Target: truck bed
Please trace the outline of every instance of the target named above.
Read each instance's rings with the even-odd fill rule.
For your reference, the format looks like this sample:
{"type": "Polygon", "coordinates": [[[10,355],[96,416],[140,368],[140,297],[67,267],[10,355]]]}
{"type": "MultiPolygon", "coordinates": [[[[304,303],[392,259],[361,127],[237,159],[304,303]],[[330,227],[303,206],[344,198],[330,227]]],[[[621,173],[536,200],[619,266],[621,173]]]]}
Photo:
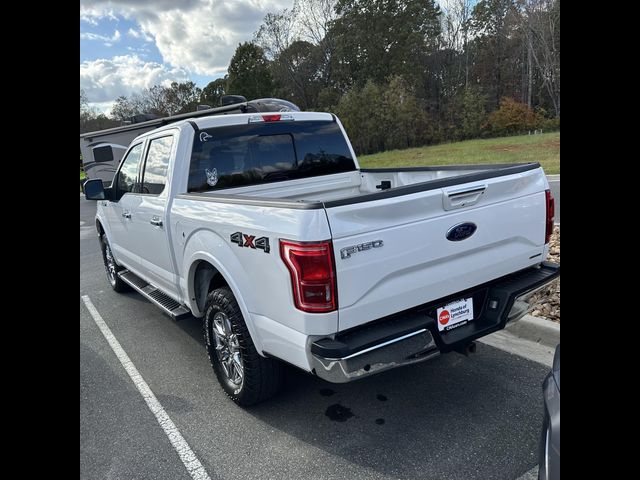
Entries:
{"type": "MultiPolygon", "coordinates": [[[[332,239],[338,281],[339,315],[339,330],[347,329],[387,315],[413,307],[538,264],[546,258],[545,235],[545,190],[549,186],[538,163],[509,165],[482,165],[361,170],[333,175],[178,196],[234,205],[239,214],[238,206],[270,208],[314,211],[324,211],[330,232],[324,239],[332,239]],[[463,241],[450,241],[448,234],[453,227],[470,223],[477,232],[463,241]],[[373,249],[365,246],[378,240],[383,247],[373,249]],[[349,255],[345,253],[363,246],[362,251],[349,255]]],[[[296,239],[306,240],[304,232],[300,232],[296,239]]]]}
{"type": "Polygon", "coordinates": [[[534,170],[540,167],[538,163],[522,163],[518,164],[496,164],[476,165],[367,169],[319,177],[270,183],[197,194],[199,196],[230,198],[236,200],[265,199],[303,204],[320,202],[326,208],[352,203],[370,201],[451,186],[534,170]]]}

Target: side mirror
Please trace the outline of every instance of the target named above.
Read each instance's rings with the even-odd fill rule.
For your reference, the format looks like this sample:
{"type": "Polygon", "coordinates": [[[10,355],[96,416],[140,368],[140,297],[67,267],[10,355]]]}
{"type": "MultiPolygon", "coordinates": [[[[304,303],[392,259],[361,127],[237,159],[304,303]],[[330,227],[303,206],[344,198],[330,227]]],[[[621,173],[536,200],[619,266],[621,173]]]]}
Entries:
{"type": "Polygon", "coordinates": [[[85,182],[83,188],[85,195],[86,200],[103,200],[107,199],[105,194],[105,190],[101,179],[90,179],[85,182]]]}

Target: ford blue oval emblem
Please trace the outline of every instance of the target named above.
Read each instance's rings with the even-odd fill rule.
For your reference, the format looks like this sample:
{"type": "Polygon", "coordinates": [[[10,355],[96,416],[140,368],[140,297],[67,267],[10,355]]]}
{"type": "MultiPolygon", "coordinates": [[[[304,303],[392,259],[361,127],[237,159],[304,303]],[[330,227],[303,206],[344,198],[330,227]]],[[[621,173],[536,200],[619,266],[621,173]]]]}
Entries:
{"type": "Polygon", "coordinates": [[[446,238],[451,241],[460,241],[465,239],[473,235],[477,228],[476,224],[469,222],[465,222],[453,226],[447,231],[446,238]]]}

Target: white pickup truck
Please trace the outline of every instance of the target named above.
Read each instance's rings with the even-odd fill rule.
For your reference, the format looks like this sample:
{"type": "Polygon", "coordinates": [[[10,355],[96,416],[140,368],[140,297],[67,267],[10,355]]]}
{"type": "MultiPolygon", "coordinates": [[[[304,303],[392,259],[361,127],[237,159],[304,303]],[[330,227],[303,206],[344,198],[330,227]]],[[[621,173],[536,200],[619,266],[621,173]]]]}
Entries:
{"type": "Polygon", "coordinates": [[[176,320],[188,314],[203,319],[206,345],[212,366],[224,390],[238,405],[250,405],[275,395],[282,383],[284,361],[330,382],[348,382],[395,367],[420,362],[451,351],[472,352],[475,339],[499,330],[526,314],[528,295],[559,276],[559,265],[546,262],[555,205],[544,172],[538,163],[382,169],[361,169],[340,120],[330,113],[291,112],[203,117],[180,121],[138,136],[128,148],[109,188],[96,178],[84,184],[86,199],[98,200],[96,224],[109,280],[116,292],[132,287],[176,320]]]}

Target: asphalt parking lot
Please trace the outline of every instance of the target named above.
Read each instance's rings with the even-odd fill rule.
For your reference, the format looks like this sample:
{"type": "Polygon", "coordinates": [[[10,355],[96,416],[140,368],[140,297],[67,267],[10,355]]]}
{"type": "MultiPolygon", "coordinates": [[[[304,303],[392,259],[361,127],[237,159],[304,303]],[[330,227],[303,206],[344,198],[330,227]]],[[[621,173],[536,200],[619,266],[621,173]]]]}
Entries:
{"type": "MultiPolygon", "coordinates": [[[[95,203],[80,198],[80,296],[87,295],[146,383],[212,479],[418,479],[516,479],[535,467],[542,419],[542,383],[548,367],[479,343],[475,355],[448,354],[426,363],[395,370],[351,384],[332,385],[299,371],[290,370],[286,390],[270,401],[244,411],[227,399],[216,381],[205,352],[200,321],[192,317],[175,323],[136,293],[117,294],[111,290],[104,271],[94,226],[95,203]]],[[[192,478],[160,425],[105,338],[80,297],[80,471],[82,479],[188,479],[192,478]]]]}

